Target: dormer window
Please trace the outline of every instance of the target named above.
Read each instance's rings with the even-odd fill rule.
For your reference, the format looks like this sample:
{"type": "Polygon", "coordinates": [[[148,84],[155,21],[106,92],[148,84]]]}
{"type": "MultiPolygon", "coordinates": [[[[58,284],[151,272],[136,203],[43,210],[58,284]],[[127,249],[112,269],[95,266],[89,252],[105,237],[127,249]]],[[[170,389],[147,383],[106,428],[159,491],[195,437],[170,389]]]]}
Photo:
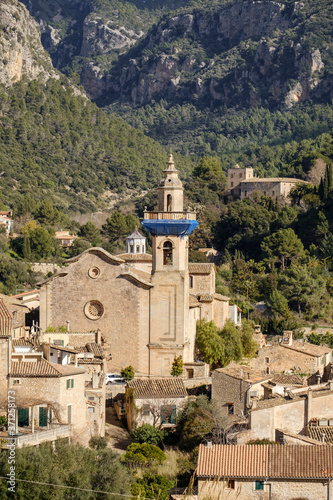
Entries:
{"type": "Polygon", "coordinates": [[[173,263],[173,253],[172,244],[170,241],[166,241],[163,246],[163,265],[172,265],[173,263]]]}

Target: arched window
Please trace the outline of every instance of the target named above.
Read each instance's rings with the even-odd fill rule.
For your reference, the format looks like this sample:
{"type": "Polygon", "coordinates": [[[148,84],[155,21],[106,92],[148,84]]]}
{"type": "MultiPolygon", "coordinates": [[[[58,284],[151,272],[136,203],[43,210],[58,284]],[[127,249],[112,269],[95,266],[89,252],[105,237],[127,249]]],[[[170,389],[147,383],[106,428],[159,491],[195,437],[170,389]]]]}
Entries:
{"type": "Polygon", "coordinates": [[[172,196],[173,195],[169,194],[167,196],[167,211],[170,212],[172,211],[172,196]]]}
{"type": "Polygon", "coordinates": [[[173,255],[172,244],[170,241],[166,241],[163,246],[163,265],[172,265],[173,263],[173,255]]]}

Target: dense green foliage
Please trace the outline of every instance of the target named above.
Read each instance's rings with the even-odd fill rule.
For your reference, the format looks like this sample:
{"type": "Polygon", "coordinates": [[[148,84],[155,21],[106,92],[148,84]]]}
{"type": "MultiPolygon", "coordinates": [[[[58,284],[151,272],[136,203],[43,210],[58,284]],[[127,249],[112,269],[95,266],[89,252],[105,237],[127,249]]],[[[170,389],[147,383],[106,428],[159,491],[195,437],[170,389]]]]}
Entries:
{"type": "Polygon", "coordinates": [[[147,473],[144,473],[142,478],[138,478],[136,483],[132,485],[131,489],[131,493],[139,498],[157,498],[160,500],[167,500],[170,498],[169,491],[173,484],[173,483],[165,477],[160,475],[155,475],[147,473]]]}
{"type": "Polygon", "coordinates": [[[197,322],[196,343],[204,361],[216,367],[225,366],[233,360],[240,361],[243,356],[250,357],[254,355],[258,347],[253,340],[252,336],[254,332],[254,328],[253,323],[243,320],[242,328],[237,328],[231,320],[227,320],[222,330],[218,329],[213,321],[208,322],[204,319],[197,322]]]}
{"type": "MultiPolygon", "coordinates": [[[[18,213],[27,211],[31,200],[31,211],[35,209],[34,202],[48,200],[54,213],[54,222],[59,218],[58,208],[65,212],[74,211],[91,211],[98,207],[105,207],[102,196],[105,190],[114,189],[120,191],[126,188],[142,189],[150,186],[159,179],[166,160],[166,155],[162,147],[147,137],[143,133],[128,126],[119,118],[107,115],[83,97],[74,95],[73,90],[64,82],[51,80],[45,85],[34,82],[17,84],[8,89],[0,86],[0,138],[1,200],[11,206],[17,207],[18,213]]],[[[50,220],[48,212],[45,216],[50,220]]]]}
{"type": "Polygon", "coordinates": [[[144,442],[142,443],[133,443],[128,446],[125,454],[123,458],[124,462],[130,467],[135,468],[142,467],[146,467],[150,466],[154,464],[160,464],[165,461],[166,457],[163,451],[158,447],[152,444],[144,442]]]}
{"type": "Polygon", "coordinates": [[[131,437],[135,443],[146,443],[158,446],[162,443],[165,433],[162,429],[155,427],[149,424],[143,424],[142,426],[138,427],[131,432],[131,437]]]}
{"type": "Polygon", "coordinates": [[[125,380],[129,381],[133,379],[135,374],[134,368],[130,365],[121,370],[121,375],[125,380]]]}
{"type": "Polygon", "coordinates": [[[183,361],[182,356],[177,356],[179,357],[175,357],[173,362],[172,364],[171,375],[174,376],[178,376],[182,375],[183,371],[183,361]]]}
{"type": "MultiPolygon", "coordinates": [[[[30,483],[16,481],[16,495],[8,491],[7,481],[0,480],[0,495],[3,499],[16,497],[23,500],[54,499],[77,499],[90,500],[103,498],[99,494],[84,490],[97,490],[119,494],[126,494],[130,493],[131,474],[120,464],[118,455],[109,449],[95,450],[74,445],[64,444],[58,441],[56,445],[56,451],[53,450],[50,444],[24,448],[16,450],[16,478],[32,482],[30,483]],[[37,484],[34,482],[49,483],[55,485],[82,488],[81,490],[37,484]]],[[[4,476],[9,472],[8,453],[4,450],[0,455],[0,468],[4,476]]],[[[108,495],[109,499],[116,499],[118,496],[108,495]]]]}

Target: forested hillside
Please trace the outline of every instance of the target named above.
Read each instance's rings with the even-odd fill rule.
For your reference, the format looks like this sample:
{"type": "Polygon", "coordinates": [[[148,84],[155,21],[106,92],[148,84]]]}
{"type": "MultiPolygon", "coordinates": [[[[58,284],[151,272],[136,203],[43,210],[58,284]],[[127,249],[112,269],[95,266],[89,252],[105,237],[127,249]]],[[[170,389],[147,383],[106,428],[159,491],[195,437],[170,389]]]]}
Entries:
{"type": "Polygon", "coordinates": [[[159,179],[167,157],[166,153],[160,145],[147,137],[139,130],[135,130],[118,117],[107,115],[95,105],[81,96],[75,96],[72,89],[64,82],[49,80],[47,85],[35,82],[25,83],[18,83],[9,89],[0,88],[0,111],[1,117],[0,142],[1,196],[2,201],[12,206],[21,194],[31,194],[39,200],[50,196],[56,206],[66,211],[94,211],[97,207],[103,208],[103,194],[105,190],[144,189],[151,186],[159,179]]]}

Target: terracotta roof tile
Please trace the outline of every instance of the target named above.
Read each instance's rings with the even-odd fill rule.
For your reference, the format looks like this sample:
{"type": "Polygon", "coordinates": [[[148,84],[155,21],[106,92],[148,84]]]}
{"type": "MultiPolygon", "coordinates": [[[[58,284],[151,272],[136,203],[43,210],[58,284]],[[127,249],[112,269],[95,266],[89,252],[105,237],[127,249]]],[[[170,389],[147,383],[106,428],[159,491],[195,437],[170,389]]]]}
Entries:
{"type": "Polygon", "coordinates": [[[299,479],[314,478],[322,478],[333,477],[333,447],[329,445],[325,446],[291,445],[285,445],[279,446],[269,445],[269,476],[276,478],[295,478],[299,479]]]}
{"type": "Polygon", "coordinates": [[[264,183],[276,182],[293,183],[306,183],[306,181],[294,178],[278,178],[280,177],[272,178],[258,178],[254,177],[256,178],[252,178],[246,179],[241,181],[241,184],[250,183],[259,183],[257,184],[264,183]]]}
{"type": "Polygon", "coordinates": [[[251,383],[259,382],[262,380],[266,380],[271,377],[263,375],[261,371],[257,369],[251,367],[247,365],[242,365],[231,363],[223,368],[216,369],[214,373],[222,373],[231,377],[241,380],[248,381],[251,383]]]}
{"type": "Polygon", "coordinates": [[[5,304],[3,299],[0,299],[0,335],[5,336],[10,335],[12,334],[13,322],[12,314],[9,311],[5,304]]]}
{"type": "Polygon", "coordinates": [[[182,379],[176,378],[154,378],[149,379],[136,379],[128,382],[128,387],[135,389],[135,397],[139,399],[143,399],[147,398],[149,399],[162,398],[173,398],[186,397],[187,393],[182,379]]]}
{"type": "Polygon", "coordinates": [[[21,338],[14,339],[13,338],[12,343],[14,347],[19,346],[26,346],[33,347],[34,345],[34,343],[32,339],[26,338],[25,337],[21,337],[21,338]]]}
{"type": "Polygon", "coordinates": [[[329,445],[318,446],[300,445],[216,445],[209,447],[200,444],[197,473],[198,477],[263,478],[310,479],[333,478],[333,446],[329,445]]]}
{"type": "Polygon", "coordinates": [[[210,263],[189,263],[188,266],[188,270],[190,274],[210,274],[214,268],[214,264],[210,263]]]}
{"type": "Polygon", "coordinates": [[[11,369],[9,374],[11,378],[12,377],[58,377],[78,374],[85,372],[73,366],[69,365],[62,365],[50,363],[42,358],[40,361],[13,361],[11,365],[11,369]]]}
{"type": "Polygon", "coordinates": [[[315,345],[308,342],[303,343],[299,342],[293,342],[292,345],[280,344],[281,347],[299,352],[313,356],[321,356],[328,353],[332,351],[332,349],[328,347],[315,345]]]}
{"type": "Polygon", "coordinates": [[[241,445],[237,446],[225,445],[213,445],[211,448],[200,444],[197,473],[198,477],[202,476],[207,477],[254,477],[259,478],[268,476],[268,456],[269,446],[255,445],[241,445]]]}
{"type": "Polygon", "coordinates": [[[276,375],[269,381],[277,385],[289,385],[293,386],[297,385],[304,386],[303,379],[300,375],[294,374],[278,374],[280,375],[276,375]]]}
{"type": "Polygon", "coordinates": [[[307,435],[311,438],[316,440],[320,442],[322,442],[322,438],[324,438],[324,442],[327,444],[333,444],[333,426],[316,426],[311,425],[307,426],[307,435]]]}
{"type": "Polygon", "coordinates": [[[86,344],[88,351],[89,352],[93,353],[95,357],[97,357],[104,358],[105,356],[102,347],[95,342],[91,342],[86,344]]]}

